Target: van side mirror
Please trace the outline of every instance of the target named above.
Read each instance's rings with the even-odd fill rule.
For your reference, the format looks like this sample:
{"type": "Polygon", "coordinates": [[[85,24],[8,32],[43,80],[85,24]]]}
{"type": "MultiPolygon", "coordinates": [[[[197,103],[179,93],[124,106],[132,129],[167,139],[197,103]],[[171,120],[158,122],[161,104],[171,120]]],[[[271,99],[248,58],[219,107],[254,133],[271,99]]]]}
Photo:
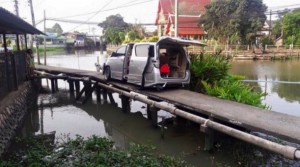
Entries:
{"type": "Polygon", "coordinates": [[[111,57],[117,57],[117,53],[116,52],[112,52],[111,57]]]}

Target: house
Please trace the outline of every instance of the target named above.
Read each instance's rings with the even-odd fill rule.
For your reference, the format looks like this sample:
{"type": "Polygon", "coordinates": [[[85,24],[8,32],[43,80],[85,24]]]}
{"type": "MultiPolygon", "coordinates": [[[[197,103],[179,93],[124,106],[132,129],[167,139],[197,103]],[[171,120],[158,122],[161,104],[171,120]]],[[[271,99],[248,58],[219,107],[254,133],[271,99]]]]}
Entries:
{"type": "Polygon", "coordinates": [[[74,47],[84,47],[85,45],[85,40],[86,36],[85,34],[77,33],[68,32],[63,34],[67,40],[65,41],[67,41],[67,45],[69,45],[73,43],[74,45],[74,47]]]}
{"type": "MultiPolygon", "coordinates": [[[[206,36],[206,32],[204,32],[202,28],[198,25],[198,21],[201,16],[205,11],[205,6],[213,0],[178,0],[178,36],[180,37],[192,39],[203,39],[204,36],[206,36]]],[[[166,35],[170,36],[174,36],[175,32],[175,0],[159,0],[158,9],[156,20],[156,24],[158,27],[158,36],[162,36],[166,35]]]]}
{"type": "MultiPolygon", "coordinates": [[[[46,33],[45,39],[46,37],[46,44],[49,45],[64,45],[66,42],[66,38],[63,36],[61,36],[56,33],[46,32],[45,35],[46,33]]],[[[38,35],[37,37],[39,42],[42,43],[43,43],[44,39],[44,36],[42,35],[38,35]]]]}

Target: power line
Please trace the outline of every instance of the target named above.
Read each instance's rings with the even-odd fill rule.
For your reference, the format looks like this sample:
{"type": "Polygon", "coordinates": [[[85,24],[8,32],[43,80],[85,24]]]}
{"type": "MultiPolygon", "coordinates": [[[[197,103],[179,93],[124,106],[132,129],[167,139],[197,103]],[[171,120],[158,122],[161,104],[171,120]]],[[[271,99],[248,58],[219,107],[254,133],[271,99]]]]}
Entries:
{"type": "Polygon", "coordinates": [[[70,30],[69,31],[69,32],[72,31],[77,28],[83,24],[85,24],[87,22],[99,13],[107,6],[114,0],[109,0],[104,6],[93,15],[86,20],[85,23],[82,23],[78,25],[70,30]]]}
{"type": "MultiPolygon", "coordinates": [[[[121,5],[117,7],[104,10],[100,11],[103,12],[119,9],[129,7],[145,3],[152,1],[155,1],[153,0],[146,0],[146,1],[134,3],[124,5],[126,4],[123,5],[125,6],[121,6],[121,5]]],[[[98,13],[96,12],[88,12],[90,13],[85,13],[74,15],[62,17],[59,18],[69,18],[81,16],[92,15],[90,14],[98,13]]],[[[137,1],[138,0],[135,0],[131,2],[137,1]]]]}
{"type": "Polygon", "coordinates": [[[290,8],[288,7],[300,6],[300,4],[294,4],[290,5],[286,5],[280,6],[269,7],[270,10],[275,9],[290,8]]]}

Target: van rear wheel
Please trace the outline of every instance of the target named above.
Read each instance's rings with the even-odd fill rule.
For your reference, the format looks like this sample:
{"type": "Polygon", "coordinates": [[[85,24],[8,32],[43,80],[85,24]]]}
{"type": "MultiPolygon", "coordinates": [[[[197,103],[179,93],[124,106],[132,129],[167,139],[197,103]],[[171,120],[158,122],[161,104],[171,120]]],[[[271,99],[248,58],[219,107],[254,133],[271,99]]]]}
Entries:
{"type": "Polygon", "coordinates": [[[106,67],[105,68],[104,73],[104,77],[106,81],[109,81],[111,78],[111,74],[110,67],[108,66],[106,67]]]}

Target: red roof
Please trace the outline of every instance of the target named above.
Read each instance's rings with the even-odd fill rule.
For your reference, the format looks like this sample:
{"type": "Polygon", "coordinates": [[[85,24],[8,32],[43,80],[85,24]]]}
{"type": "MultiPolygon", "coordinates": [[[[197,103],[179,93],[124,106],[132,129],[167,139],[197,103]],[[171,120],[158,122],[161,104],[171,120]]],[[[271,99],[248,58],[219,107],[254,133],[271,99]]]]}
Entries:
{"type": "MultiPolygon", "coordinates": [[[[191,16],[179,16],[178,19],[178,34],[179,36],[188,35],[203,35],[205,34],[200,26],[198,26],[198,23],[199,17],[191,16]]],[[[168,25],[173,24],[175,22],[175,18],[174,16],[170,16],[168,20],[168,25]]],[[[169,30],[167,30],[166,33],[167,35],[169,32],[169,30]]],[[[167,29],[171,27],[169,26],[167,26],[167,29]]]]}
{"type": "MultiPolygon", "coordinates": [[[[210,3],[211,3],[212,0],[178,0],[179,15],[199,15],[204,12],[205,12],[205,6],[210,3]]],[[[162,12],[165,16],[165,19],[167,19],[169,14],[174,14],[175,2],[175,0],[159,0],[158,9],[157,21],[159,17],[159,14],[162,10],[162,12]]]]}

